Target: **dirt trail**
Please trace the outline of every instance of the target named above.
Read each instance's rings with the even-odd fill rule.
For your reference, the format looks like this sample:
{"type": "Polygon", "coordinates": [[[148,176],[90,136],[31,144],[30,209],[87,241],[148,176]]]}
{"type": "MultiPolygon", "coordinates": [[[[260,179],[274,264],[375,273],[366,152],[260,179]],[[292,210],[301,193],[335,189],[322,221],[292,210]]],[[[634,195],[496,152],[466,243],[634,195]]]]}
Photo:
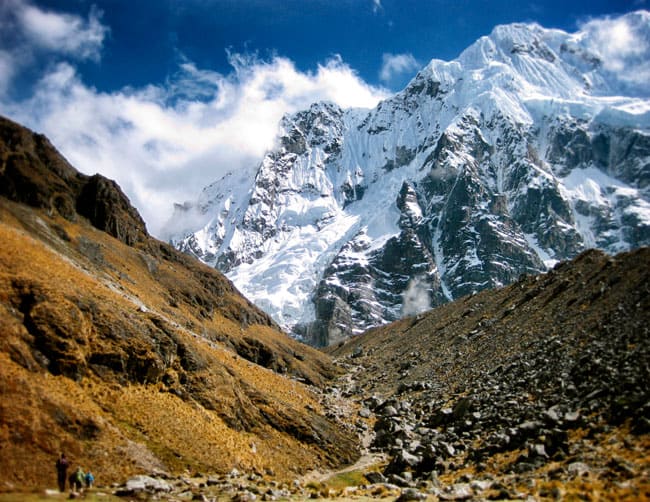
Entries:
{"type": "MultiPolygon", "coordinates": [[[[358,471],[363,472],[370,472],[374,467],[387,463],[387,457],[384,453],[369,451],[375,435],[372,421],[366,420],[367,427],[364,431],[357,430],[361,452],[361,456],[355,463],[340,469],[323,471],[313,470],[298,479],[303,485],[312,482],[324,482],[342,474],[358,471]]],[[[356,373],[361,369],[359,365],[347,364],[342,366],[347,370],[336,382],[336,392],[322,396],[324,402],[329,409],[335,408],[341,413],[343,421],[347,422],[349,427],[358,417],[358,410],[363,406],[358,397],[343,397],[351,394],[350,390],[356,386],[356,373]]]]}
{"type": "Polygon", "coordinates": [[[311,482],[325,482],[330,479],[342,474],[357,471],[368,472],[374,467],[386,462],[386,456],[381,453],[376,453],[365,453],[353,464],[338,470],[326,471],[311,471],[298,480],[304,485],[305,485],[311,482]]]}

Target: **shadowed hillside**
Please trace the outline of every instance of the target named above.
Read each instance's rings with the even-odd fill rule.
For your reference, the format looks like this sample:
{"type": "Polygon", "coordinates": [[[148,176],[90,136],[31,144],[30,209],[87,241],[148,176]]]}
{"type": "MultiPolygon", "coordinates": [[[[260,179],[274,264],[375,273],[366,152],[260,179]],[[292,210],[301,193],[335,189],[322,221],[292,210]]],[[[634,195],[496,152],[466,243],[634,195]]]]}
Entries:
{"type": "Polygon", "coordinates": [[[123,480],[131,474],[156,470],[174,472],[227,472],[235,468],[287,478],[310,468],[330,468],[356,459],[356,445],[349,433],[326,417],[309,384],[323,385],[339,373],[326,356],[286,337],[266,315],[245,300],[224,276],[148,236],[143,221],[116,184],[100,176],[85,176],[73,169],[45,139],[5,119],[0,119],[0,490],[55,486],[54,460],[64,450],[74,464],[93,469],[101,485],[123,480]]]}
{"type": "Polygon", "coordinates": [[[509,287],[469,296],[421,315],[378,328],[328,350],[348,367],[347,391],[376,415],[374,447],[391,458],[378,477],[409,486],[409,478],[429,483],[438,478],[444,483],[437,493],[445,499],[486,498],[518,498],[522,493],[545,499],[577,497],[638,500],[650,498],[650,284],[650,249],[643,248],[613,257],[589,250],[570,262],[562,263],[543,276],[523,276],[509,287]]]}

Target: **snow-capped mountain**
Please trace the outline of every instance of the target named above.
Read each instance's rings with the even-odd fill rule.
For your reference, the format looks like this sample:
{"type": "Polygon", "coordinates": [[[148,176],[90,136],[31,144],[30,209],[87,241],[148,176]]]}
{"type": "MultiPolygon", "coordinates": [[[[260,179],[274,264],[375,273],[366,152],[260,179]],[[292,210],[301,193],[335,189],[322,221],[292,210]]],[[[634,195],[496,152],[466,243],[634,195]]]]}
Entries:
{"type": "MultiPolygon", "coordinates": [[[[522,273],[538,273],[593,246],[611,253],[650,244],[650,83],[619,72],[604,60],[588,31],[571,34],[530,24],[498,26],[450,62],[432,60],[404,90],[371,110],[343,109],[325,102],[282,119],[277,146],[264,157],[256,171],[233,173],[207,187],[196,204],[177,206],[177,219],[198,209],[203,227],[171,239],[177,247],[224,271],[243,293],[294,334],[316,345],[326,345],[372,327],[471,293],[512,282],[522,273]]],[[[639,11],[620,18],[650,41],[650,12],[639,11]]],[[[647,65],[650,53],[632,55],[647,65]]]]}

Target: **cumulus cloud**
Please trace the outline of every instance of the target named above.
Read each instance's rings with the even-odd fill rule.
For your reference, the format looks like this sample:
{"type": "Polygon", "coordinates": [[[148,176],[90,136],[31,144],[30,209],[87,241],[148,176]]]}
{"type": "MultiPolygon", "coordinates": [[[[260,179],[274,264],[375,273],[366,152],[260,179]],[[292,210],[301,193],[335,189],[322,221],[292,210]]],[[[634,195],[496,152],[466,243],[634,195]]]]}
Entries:
{"type": "Polygon", "coordinates": [[[604,69],[614,74],[618,80],[647,95],[650,81],[650,42],[648,26],[650,22],[650,11],[639,11],[616,18],[608,17],[590,20],[580,26],[583,41],[590,50],[599,55],[604,69]]]}
{"type": "Polygon", "coordinates": [[[373,0],[373,12],[376,13],[382,10],[383,8],[381,2],[381,0],[373,0]]]}
{"type": "Polygon", "coordinates": [[[391,83],[396,78],[407,74],[411,77],[411,73],[419,69],[420,65],[412,54],[397,54],[385,53],[382,57],[382,66],[379,75],[381,81],[385,83],[391,83]]]}
{"type": "Polygon", "coordinates": [[[57,13],[43,10],[28,3],[14,0],[17,20],[26,37],[38,47],[54,52],[61,52],[79,59],[99,59],[100,53],[108,28],[101,23],[101,13],[95,7],[91,9],[87,20],[75,15],[57,13]]]}
{"type": "Polygon", "coordinates": [[[240,54],[229,54],[232,72],[227,74],[201,69],[190,61],[182,61],[177,73],[163,84],[102,94],[83,82],[73,65],[64,61],[43,75],[30,99],[19,102],[0,102],[0,112],[47,135],[73,165],[87,174],[98,172],[117,181],[143,216],[152,234],[162,237],[163,226],[173,210],[173,203],[195,199],[202,188],[230,171],[255,167],[266,150],[272,146],[277,133],[277,126],[283,114],[308,107],[313,101],[328,100],[345,107],[371,107],[386,96],[384,91],[368,85],[337,56],[309,72],[300,72],[290,60],[279,56],[267,61],[240,54]]]}
{"type": "Polygon", "coordinates": [[[0,5],[0,95],[5,94],[11,86],[12,82],[28,68],[44,67],[61,60],[86,61],[99,61],[104,41],[110,29],[101,22],[102,13],[93,7],[86,18],[70,14],[63,14],[45,10],[35,6],[26,0],[4,0],[0,5]]]}

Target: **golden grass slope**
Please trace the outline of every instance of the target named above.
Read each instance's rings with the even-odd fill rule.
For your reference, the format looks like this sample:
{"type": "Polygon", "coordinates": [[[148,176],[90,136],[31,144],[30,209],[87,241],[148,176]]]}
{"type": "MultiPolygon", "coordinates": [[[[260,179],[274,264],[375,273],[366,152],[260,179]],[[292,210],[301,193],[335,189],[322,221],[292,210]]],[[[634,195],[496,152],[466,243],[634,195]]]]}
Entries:
{"type": "Polygon", "coordinates": [[[325,468],[348,462],[356,457],[356,443],[325,418],[317,400],[305,381],[321,385],[337,373],[327,357],[288,338],[263,314],[242,298],[224,277],[152,239],[136,250],[91,227],[81,217],[76,222],[0,198],[0,489],[55,486],[54,462],[61,450],[84,469],[92,469],[101,484],[123,481],[127,476],[157,469],[179,473],[185,471],[226,472],[232,469],[272,472],[284,479],[311,468],[325,468]]]}

